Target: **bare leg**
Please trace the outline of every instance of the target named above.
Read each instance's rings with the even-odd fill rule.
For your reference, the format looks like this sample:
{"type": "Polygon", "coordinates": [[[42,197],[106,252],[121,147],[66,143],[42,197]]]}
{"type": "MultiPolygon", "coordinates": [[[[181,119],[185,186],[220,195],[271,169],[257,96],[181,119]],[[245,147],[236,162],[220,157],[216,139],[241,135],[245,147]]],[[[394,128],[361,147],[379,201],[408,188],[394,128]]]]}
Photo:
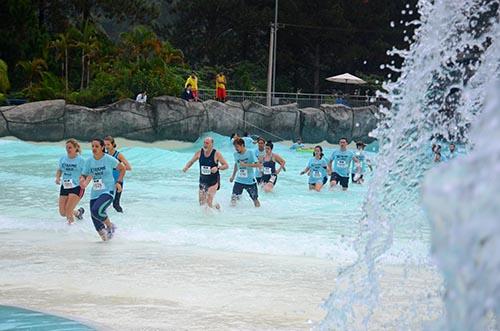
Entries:
{"type": "Polygon", "coordinates": [[[68,196],[59,196],[59,212],[61,216],[65,217],[66,215],[66,202],[68,198],[68,196]]]}
{"type": "Polygon", "coordinates": [[[320,192],[323,186],[323,184],[321,183],[316,183],[314,189],[318,192],[320,192]]]}
{"type": "MultiPolygon", "coordinates": [[[[208,190],[206,194],[206,201],[209,207],[212,208],[213,206],[213,201],[219,184],[217,183],[212,186],[208,188],[208,190]]],[[[216,209],[220,209],[220,205],[217,203],[215,206],[216,209]]]]}
{"type": "Polygon", "coordinates": [[[269,183],[264,184],[263,188],[266,193],[268,193],[272,191],[274,186],[274,184],[270,182],[267,182],[269,183]]]}
{"type": "Polygon", "coordinates": [[[330,190],[333,190],[337,184],[337,181],[334,180],[330,182],[330,190]]]}
{"type": "Polygon", "coordinates": [[[201,189],[199,191],[199,202],[200,206],[202,206],[207,203],[207,192],[205,190],[201,189]]]}
{"type": "Polygon", "coordinates": [[[73,194],[69,194],[66,202],[65,211],[65,215],[69,224],[72,224],[74,221],[74,217],[76,214],[75,210],[74,210],[76,206],[79,202],[81,198],[77,195],[73,194]]]}
{"type": "Polygon", "coordinates": [[[255,208],[256,207],[260,207],[260,203],[258,199],[254,199],[256,200],[253,200],[255,208]]]}

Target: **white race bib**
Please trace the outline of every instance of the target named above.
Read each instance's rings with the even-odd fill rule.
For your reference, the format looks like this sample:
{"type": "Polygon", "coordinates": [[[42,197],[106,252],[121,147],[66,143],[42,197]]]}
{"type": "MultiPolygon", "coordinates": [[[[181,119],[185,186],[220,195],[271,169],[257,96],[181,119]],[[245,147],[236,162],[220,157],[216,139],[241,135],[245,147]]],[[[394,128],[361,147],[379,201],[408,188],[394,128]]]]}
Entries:
{"type": "Polygon", "coordinates": [[[66,179],[64,180],[63,181],[63,188],[66,189],[71,189],[75,187],[74,183],[73,183],[72,179],[66,179]]]}
{"type": "Polygon", "coordinates": [[[93,190],[99,191],[100,190],[104,190],[105,188],[105,186],[102,179],[94,179],[93,182],[93,190]]]}
{"type": "Polygon", "coordinates": [[[337,166],[340,168],[346,168],[347,166],[347,164],[345,160],[338,160],[337,162],[337,166]]]}
{"type": "Polygon", "coordinates": [[[248,170],[246,169],[239,169],[238,176],[238,177],[243,178],[247,178],[248,176],[248,170]]]}
{"type": "Polygon", "coordinates": [[[320,171],[313,171],[313,178],[321,178],[322,176],[320,171]]]}
{"type": "Polygon", "coordinates": [[[272,169],[269,167],[264,167],[263,170],[263,174],[266,175],[271,175],[272,173],[272,169]]]}
{"type": "Polygon", "coordinates": [[[201,169],[201,174],[204,175],[210,175],[211,173],[211,167],[209,166],[203,166],[202,164],[201,169]]]}

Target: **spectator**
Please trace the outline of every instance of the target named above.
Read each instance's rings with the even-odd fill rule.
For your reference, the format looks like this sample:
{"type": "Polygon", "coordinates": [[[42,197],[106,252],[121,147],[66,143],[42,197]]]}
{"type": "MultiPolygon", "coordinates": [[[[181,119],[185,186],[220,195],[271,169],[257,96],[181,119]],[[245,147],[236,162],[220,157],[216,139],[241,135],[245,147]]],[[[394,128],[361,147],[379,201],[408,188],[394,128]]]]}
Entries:
{"type": "Polygon", "coordinates": [[[195,101],[199,101],[198,90],[198,79],[194,72],[192,72],[190,76],[187,79],[185,84],[185,88],[187,88],[189,84],[190,86],[191,84],[191,90],[194,100],[195,101]]]}
{"type": "Polygon", "coordinates": [[[147,101],[147,92],[145,91],[143,92],[138,94],[135,101],[140,103],[145,104],[147,101]]]}
{"type": "Polygon", "coordinates": [[[225,76],[221,71],[220,73],[216,75],[216,100],[221,102],[225,102],[226,100],[226,80],[225,76]]]}
{"type": "Polygon", "coordinates": [[[187,85],[183,92],[181,96],[181,98],[189,102],[194,100],[194,97],[192,92],[192,88],[191,84],[187,84],[187,85]]]}

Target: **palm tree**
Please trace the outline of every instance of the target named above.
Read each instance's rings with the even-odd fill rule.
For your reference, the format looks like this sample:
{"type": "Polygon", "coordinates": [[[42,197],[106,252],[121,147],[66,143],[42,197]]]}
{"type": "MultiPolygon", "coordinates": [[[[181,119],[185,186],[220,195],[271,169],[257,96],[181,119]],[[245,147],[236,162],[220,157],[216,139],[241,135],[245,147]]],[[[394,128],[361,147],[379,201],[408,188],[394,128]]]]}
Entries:
{"type": "Polygon", "coordinates": [[[70,37],[68,32],[58,34],[58,38],[51,42],[50,47],[57,50],[56,56],[56,60],[60,60],[64,57],[64,61],[61,64],[61,75],[65,82],[65,97],[68,93],[69,77],[69,69],[68,71],[69,61],[68,50],[70,46],[70,40],[69,42],[70,37]]]}
{"type": "Polygon", "coordinates": [[[36,58],[31,61],[27,60],[18,62],[17,66],[21,67],[25,74],[26,78],[28,82],[28,87],[27,89],[28,95],[31,100],[33,99],[33,93],[34,89],[33,88],[35,80],[42,80],[44,72],[45,72],[49,69],[45,60],[40,58],[36,58]]]}
{"type": "Polygon", "coordinates": [[[6,93],[10,88],[10,84],[8,76],[8,67],[6,63],[1,59],[0,60],[0,93],[6,93]]]}

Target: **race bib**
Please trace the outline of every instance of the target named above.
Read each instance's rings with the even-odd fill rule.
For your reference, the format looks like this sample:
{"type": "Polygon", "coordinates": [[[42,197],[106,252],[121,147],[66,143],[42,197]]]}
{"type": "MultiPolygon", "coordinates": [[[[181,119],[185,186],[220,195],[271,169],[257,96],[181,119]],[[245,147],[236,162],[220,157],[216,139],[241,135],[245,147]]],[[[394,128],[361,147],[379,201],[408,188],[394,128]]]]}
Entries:
{"type": "Polygon", "coordinates": [[[105,186],[102,179],[94,179],[93,182],[93,190],[99,191],[100,190],[104,190],[105,188],[105,186]]]}
{"type": "Polygon", "coordinates": [[[210,175],[211,173],[211,167],[209,166],[201,166],[201,174],[204,175],[210,175]]]}
{"type": "Polygon", "coordinates": [[[66,189],[71,189],[75,187],[74,183],[73,183],[72,179],[66,179],[64,180],[63,181],[63,188],[66,189]]]}
{"type": "Polygon", "coordinates": [[[238,176],[238,177],[243,178],[247,178],[248,176],[248,170],[246,169],[239,169],[238,176]]]}
{"type": "Polygon", "coordinates": [[[347,166],[347,164],[345,160],[338,160],[337,162],[337,166],[340,168],[346,168],[347,166]]]}
{"type": "Polygon", "coordinates": [[[271,175],[272,173],[272,169],[269,167],[264,167],[263,170],[263,174],[266,175],[271,175]]]}
{"type": "Polygon", "coordinates": [[[320,171],[313,171],[313,178],[321,178],[322,176],[320,171]]]}

